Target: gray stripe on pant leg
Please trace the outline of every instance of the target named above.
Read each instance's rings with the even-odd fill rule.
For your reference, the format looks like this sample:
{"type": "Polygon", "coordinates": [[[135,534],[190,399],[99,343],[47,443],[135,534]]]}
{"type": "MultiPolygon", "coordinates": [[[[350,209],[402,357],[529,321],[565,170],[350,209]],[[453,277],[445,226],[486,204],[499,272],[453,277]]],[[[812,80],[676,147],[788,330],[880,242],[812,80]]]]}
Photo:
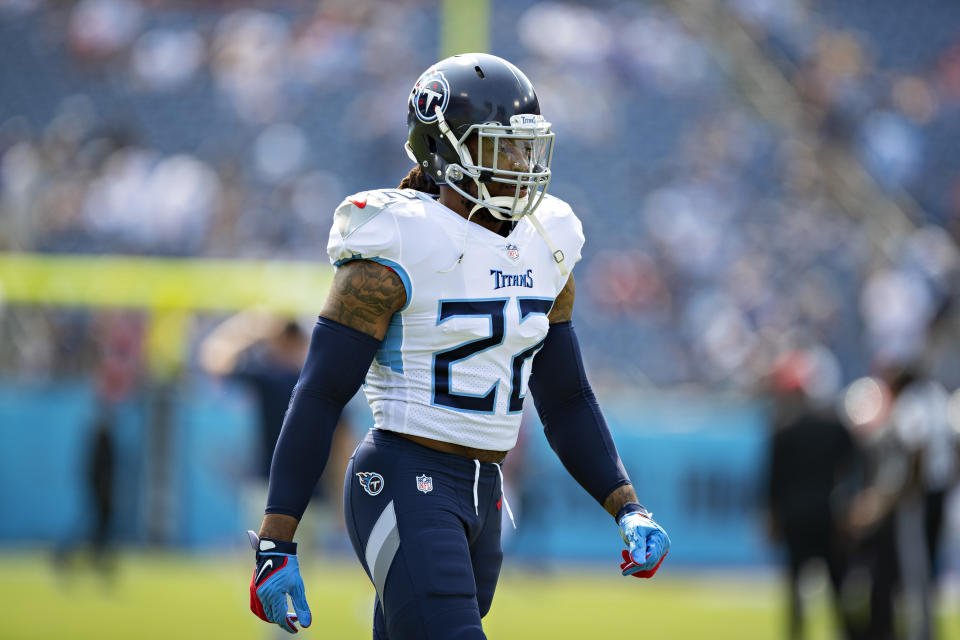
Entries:
{"type": "Polygon", "coordinates": [[[385,540],[375,564],[373,571],[373,579],[374,585],[380,597],[381,603],[384,603],[384,587],[387,576],[400,544],[398,529],[395,526],[385,540]]]}
{"type": "Polygon", "coordinates": [[[383,598],[383,589],[390,566],[399,547],[399,537],[393,501],[390,501],[381,514],[374,525],[369,536],[365,552],[365,558],[367,566],[371,574],[371,578],[382,602],[383,598]]]}

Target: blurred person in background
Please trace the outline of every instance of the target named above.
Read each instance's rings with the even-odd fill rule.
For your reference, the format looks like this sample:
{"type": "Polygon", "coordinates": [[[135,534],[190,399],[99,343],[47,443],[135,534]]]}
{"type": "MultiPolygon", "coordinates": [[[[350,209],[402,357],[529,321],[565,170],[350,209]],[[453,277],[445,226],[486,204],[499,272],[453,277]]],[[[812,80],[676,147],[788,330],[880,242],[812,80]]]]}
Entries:
{"type": "Polygon", "coordinates": [[[72,568],[82,546],[87,545],[91,554],[89,559],[92,567],[107,580],[112,579],[116,566],[116,558],[111,546],[115,516],[115,485],[117,454],[114,439],[115,417],[113,407],[101,403],[89,428],[82,466],[82,485],[87,495],[91,509],[88,514],[92,519],[84,540],[68,540],[56,549],[53,558],[54,567],[60,570],[72,568]]]}
{"type": "Polygon", "coordinates": [[[268,477],[272,452],[282,425],[282,420],[305,358],[308,344],[307,337],[295,320],[283,318],[269,311],[255,309],[243,311],[225,320],[211,331],[199,346],[200,364],[208,374],[224,377],[230,377],[247,385],[254,395],[259,415],[257,473],[264,479],[268,477]]]}
{"type": "Polygon", "coordinates": [[[769,378],[774,404],[773,432],[770,442],[768,480],[769,529],[772,540],[785,546],[787,554],[787,579],[789,600],[788,637],[793,640],[804,637],[803,576],[813,560],[824,562],[831,587],[836,617],[846,637],[851,637],[850,622],[841,597],[849,562],[849,542],[841,531],[842,508],[840,488],[848,482],[856,454],[856,447],[849,433],[829,401],[831,394],[816,394],[816,384],[829,376],[823,363],[824,350],[799,349],[786,352],[777,360],[769,378]]]}
{"type": "Polygon", "coordinates": [[[955,437],[949,425],[947,394],[938,383],[920,374],[920,368],[895,362],[885,363],[883,378],[863,378],[850,385],[844,397],[845,415],[865,453],[861,487],[851,502],[846,524],[856,543],[855,559],[846,594],[858,607],[858,637],[869,639],[905,638],[909,640],[928,640],[933,637],[933,577],[937,516],[937,498],[951,486],[956,476],[957,455],[955,437]]]}
{"type": "Polygon", "coordinates": [[[140,389],[142,372],[142,330],[140,318],[133,315],[110,313],[97,317],[93,327],[97,354],[95,374],[96,405],[94,417],[86,434],[83,460],[81,465],[82,483],[90,504],[88,530],[82,543],[70,541],[56,551],[54,562],[60,568],[67,567],[84,542],[90,548],[92,566],[106,578],[112,578],[116,565],[116,556],[113,552],[116,520],[117,465],[119,456],[115,433],[118,409],[140,389]]]}
{"type": "Polygon", "coordinates": [[[895,508],[909,480],[909,461],[889,421],[894,392],[882,378],[868,377],[855,380],[845,391],[843,401],[843,417],[864,454],[857,469],[857,484],[843,521],[844,529],[855,543],[849,576],[844,586],[843,597],[852,614],[856,633],[853,638],[868,640],[891,640],[896,638],[894,612],[895,589],[899,576],[896,541],[895,508]]]}
{"type": "Polygon", "coordinates": [[[948,418],[949,394],[942,384],[928,376],[921,365],[915,364],[905,367],[896,373],[892,387],[896,393],[891,418],[898,437],[910,459],[911,480],[900,501],[897,511],[897,530],[898,552],[903,579],[903,591],[907,636],[911,640],[928,640],[934,637],[934,605],[936,598],[936,579],[939,573],[938,555],[942,533],[945,498],[956,481],[958,460],[957,439],[948,418]]]}
{"type": "MultiPolygon", "coordinates": [[[[307,354],[308,338],[296,320],[260,309],[250,309],[236,314],[215,327],[200,344],[200,364],[208,374],[236,380],[251,392],[257,412],[256,472],[246,491],[246,501],[251,516],[260,517],[265,499],[272,456],[292,393],[307,354]]],[[[316,486],[312,512],[314,516],[304,529],[300,539],[310,542],[323,542],[334,524],[342,520],[325,496],[338,495],[342,487],[341,480],[332,472],[325,477],[329,482],[316,486]]],[[[352,441],[349,427],[336,429],[332,449],[344,455],[356,443],[352,441]]]]}
{"type": "Polygon", "coordinates": [[[86,472],[90,491],[94,505],[94,522],[91,538],[91,545],[94,555],[94,562],[97,567],[102,568],[105,572],[110,570],[111,563],[106,554],[110,537],[114,511],[114,483],[116,463],[116,452],[113,438],[114,418],[108,411],[103,411],[95,421],[90,438],[86,472]]]}
{"type": "Polygon", "coordinates": [[[417,163],[397,189],[370,190],[351,196],[338,207],[327,250],[338,270],[320,315],[273,457],[266,511],[259,535],[249,532],[257,557],[250,585],[250,607],[257,616],[293,632],[312,623],[292,537],[330,453],[330,439],[342,409],[363,383],[376,425],[357,448],[345,474],[344,507],[351,543],[377,592],[373,625],[374,638],[484,638],[481,619],[489,611],[501,568],[501,510],[513,517],[503,489],[502,461],[517,441],[524,398],[529,387],[552,447],[569,472],[615,520],[625,543],[621,574],[652,578],[669,549],[669,537],[639,503],[586,378],[573,326],[574,281],[569,271],[579,259],[584,239],[580,223],[566,203],[548,194],[553,137],[530,80],[510,62],[489,54],[463,54],[437,62],[421,75],[408,96],[408,156],[417,163]],[[289,594],[295,611],[287,613],[289,594]]]}

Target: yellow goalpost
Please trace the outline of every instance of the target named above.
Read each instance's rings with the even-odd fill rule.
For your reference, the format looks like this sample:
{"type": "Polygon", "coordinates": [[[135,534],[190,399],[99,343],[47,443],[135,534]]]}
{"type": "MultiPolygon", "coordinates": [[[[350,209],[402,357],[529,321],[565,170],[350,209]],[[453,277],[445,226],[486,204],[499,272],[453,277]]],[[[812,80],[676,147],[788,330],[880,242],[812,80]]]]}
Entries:
{"type": "Polygon", "coordinates": [[[332,280],[333,270],[328,264],[308,262],[161,258],[108,255],[92,256],[9,253],[0,255],[0,303],[141,310],[151,314],[146,348],[151,370],[156,376],[165,377],[178,369],[185,354],[190,315],[199,312],[229,312],[256,307],[287,314],[309,314],[318,312],[332,280]]]}

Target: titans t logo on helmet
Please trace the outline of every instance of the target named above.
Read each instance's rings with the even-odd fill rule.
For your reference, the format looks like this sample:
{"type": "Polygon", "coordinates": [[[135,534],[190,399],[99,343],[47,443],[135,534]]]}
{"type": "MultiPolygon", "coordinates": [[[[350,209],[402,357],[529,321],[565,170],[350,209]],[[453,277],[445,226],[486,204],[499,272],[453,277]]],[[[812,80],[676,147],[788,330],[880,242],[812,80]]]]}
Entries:
{"type": "Polygon", "coordinates": [[[416,83],[411,94],[411,102],[419,120],[426,123],[438,120],[434,107],[439,106],[442,112],[446,110],[450,92],[449,85],[443,73],[438,71],[426,71],[416,83]]]}

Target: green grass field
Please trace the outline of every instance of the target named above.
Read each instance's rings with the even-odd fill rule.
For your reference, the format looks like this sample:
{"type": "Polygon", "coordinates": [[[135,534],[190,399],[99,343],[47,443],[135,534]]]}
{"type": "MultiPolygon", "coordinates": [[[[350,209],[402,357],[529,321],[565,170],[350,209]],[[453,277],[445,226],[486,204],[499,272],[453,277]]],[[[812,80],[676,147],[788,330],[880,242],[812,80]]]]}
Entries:
{"type": "MultiPolygon", "coordinates": [[[[233,640],[279,637],[248,611],[249,564],[245,556],[214,559],[208,556],[130,555],[120,558],[113,582],[107,582],[81,562],[70,571],[54,572],[46,555],[0,555],[0,601],[4,612],[0,629],[0,638],[63,638],[80,639],[123,638],[229,638],[233,640]]],[[[772,578],[712,575],[705,577],[665,572],[652,581],[633,580],[594,571],[538,575],[508,570],[503,574],[491,612],[484,621],[488,637],[497,639],[594,640],[623,637],[626,624],[639,624],[635,637],[677,640],[697,639],[768,640],[782,637],[781,587],[772,578]]],[[[315,624],[302,636],[336,640],[370,638],[372,588],[358,567],[341,559],[324,563],[316,556],[306,559],[305,579],[315,624]]],[[[825,595],[812,598],[811,640],[831,638],[825,595]]],[[[960,620],[955,614],[942,618],[942,639],[960,638],[960,620]]]]}

